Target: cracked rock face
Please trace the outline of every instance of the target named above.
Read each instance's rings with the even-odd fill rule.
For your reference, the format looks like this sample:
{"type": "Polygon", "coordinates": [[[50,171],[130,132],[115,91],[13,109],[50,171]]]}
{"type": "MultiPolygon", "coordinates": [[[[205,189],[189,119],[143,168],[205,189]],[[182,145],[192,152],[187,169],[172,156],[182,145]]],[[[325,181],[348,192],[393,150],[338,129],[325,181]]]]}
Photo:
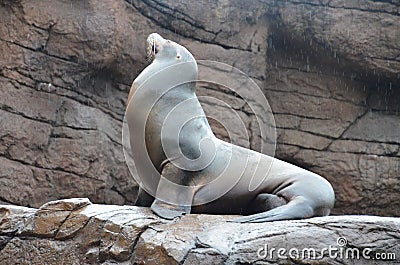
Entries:
{"type": "MultiPolygon", "coordinates": [[[[0,2],[0,142],[0,202],[37,207],[50,200],[74,197],[89,197],[94,203],[121,204],[133,204],[138,187],[129,174],[121,149],[121,128],[128,91],[133,80],[145,67],[145,39],[149,33],[157,32],[186,46],[197,59],[209,59],[233,65],[249,75],[260,87],[268,99],[275,116],[278,136],[277,157],[309,169],[325,177],[333,184],[337,197],[334,214],[370,214],[399,216],[400,202],[400,92],[400,41],[399,4],[394,1],[269,1],[192,1],[124,0],[52,1],[32,1],[19,0],[0,2]]],[[[244,141],[237,144],[259,150],[262,141],[253,116],[236,96],[221,88],[199,87],[198,95],[212,96],[236,106],[250,136],[249,146],[244,141]]],[[[206,113],[225,118],[223,107],[202,101],[206,113]]],[[[68,237],[68,234],[54,228],[39,226],[47,236],[68,237]]],[[[209,121],[219,138],[228,139],[227,133],[218,122],[209,121]]],[[[61,223],[69,211],[59,211],[52,218],[61,223]]],[[[245,138],[244,132],[234,132],[237,139],[245,138]]]]}
{"type": "Polygon", "coordinates": [[[234,216],[188,215],[173,221],[164,220],[154,215],[146,208],[131,206],[122,206],[93,204],[87,199],[71,199],[50,202],[37,209],[14,206],[0,206],[0,264],[28,263],[33,264],[222,264],[234,264],[238,263],[249,264],[295,264],[311,262],[315,264],[350,264],[354,261],[359,261],[363,264],[376,264],[374,260],[363,259],[357,260],[346,259],[344,255],[331,255],[322,249],[331,247],[339,250],[338,238],[347,242],[341,251],[360,253],[365,249],[370,249],[369,258],[375,253],[394,253],[396,257],[400,257],[400,248],[398,242],[400,235],[400,218],[365,216],[334,216],[295,221],[284,221],[256,224],[242,224],[226,222],[234,216]],[[280,257],[272,248],[296,249],[301,252],[304,248],[315,249],[317,259],[311,261],[310,256],[299,257],[293,252],[291,257],[280,257]]]}

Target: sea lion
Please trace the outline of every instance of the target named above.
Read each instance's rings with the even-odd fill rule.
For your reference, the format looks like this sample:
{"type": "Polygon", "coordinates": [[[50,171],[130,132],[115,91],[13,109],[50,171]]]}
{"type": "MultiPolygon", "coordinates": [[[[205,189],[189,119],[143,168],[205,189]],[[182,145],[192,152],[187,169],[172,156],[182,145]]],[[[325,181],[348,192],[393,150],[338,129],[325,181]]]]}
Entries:
{"type": "Polygon", "coordinates": [[[126,119],[129,129],[129,139],[132,157],[135,162],[137,172],[141,177],[139,183],[140,187],[136,205],[151,207],[152,211],[163,218],[172,219],[186,213],[241,214],[248,215],[231,220],[235,222],[262,222],[295,219],[329,215],[334,203],[334,192],[330,183],[319,175],[272,157],[218,139],[213,133],[195,93],[195,82],[198,72],[196,60],[186,48],[174,42],[164,39],[157,32],[147,36],[148,57],[151,62],[135,79],[130,90],[126,112],[126,119]]]}

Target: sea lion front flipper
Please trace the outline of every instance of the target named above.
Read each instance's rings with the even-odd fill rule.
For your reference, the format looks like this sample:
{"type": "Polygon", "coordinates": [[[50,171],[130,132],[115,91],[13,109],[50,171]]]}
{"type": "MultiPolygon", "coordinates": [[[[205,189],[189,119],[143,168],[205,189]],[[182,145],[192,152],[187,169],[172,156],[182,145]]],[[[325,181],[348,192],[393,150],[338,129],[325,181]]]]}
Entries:
{"type": "Polygon", "coordinates": [[[155,200],[151,206],[151,210],[157,215],[165,219],[171,220],[177,217],[179,217],[186,214],[189,214],[191,210],[191,206],[181,206],[168,204],[157,199],[155,199],[155,200]]]}
{"type": "Polygon", "coordinates": [[[183,171],[175,166],[171,163],[167,163],[164,167],[162,171],[162,175],[158,184],[155,199],[151,206],[151,210],[156,214],[161,217],[167,219],[173,219],[180,216],[190,213],[195,190],[194,186],[187,186],[183,183],[186,179],[185,177],[186,175],[183,171]]]}
{"type": "Polygon", "coordinates": [[[292,200],[287,204],[273,209],[268,211],[255,214],[247,216],[239,217],[229,221],[229,222],[246,223],[255,223],[275,221],[284,220],[288,220],[308,218],[314,216],[314,211],[312,206],[305,200],[300,195],[292,200]]]}
{"type": "Polygon", "coordinates": [[[157,215],[165,219],[171,220],[177,217],[179,217],[188,213],[190,213],[191,207],[189,206],[178,206],[165,203],[157,199],[155,199],[155,200],[151,206],[151,210],[157,215]]]}
{"type": "Polygon", "coordinates": [[[134,205],[137,206],[150,207],[152,204],[154,200],[154,197],[153,197],[144,190],[143,188],[139,187],[138,194],[134,205]]]}

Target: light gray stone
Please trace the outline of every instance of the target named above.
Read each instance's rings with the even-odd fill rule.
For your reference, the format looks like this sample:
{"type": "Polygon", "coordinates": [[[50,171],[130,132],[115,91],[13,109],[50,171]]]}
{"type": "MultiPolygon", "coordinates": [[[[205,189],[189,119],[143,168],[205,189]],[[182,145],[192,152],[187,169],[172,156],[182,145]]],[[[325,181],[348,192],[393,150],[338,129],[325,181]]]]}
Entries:
{"type": "MultiPolygon", "coordinates": [[[[324,264],[375,264],[373,260],[369,260],[362,256],[362,251],[366,249],[371,250],[366,254],[385,253],[398,257],[400,253],[398,242],[400,227],[400,218],[369,216],[332,216],[298,220],[250,224],[242,224],[226,222],[236,216],[200,215],[187,215],[171,221],[163,220],[156,216],[147,208],[140,207],[91,204],[87,199],[74,199],[50,202],[37,209],[13,206],[0,206],[0,264],[28,263],[41,264],[133,264],[213,264],[217,263],[232,264],[240,263],[253,264],[296,264],[301,263],[324,264]],[[49,234],[48,230],[38,225],[31,227],[31,223],[37,223],[40,219],[49,227],[59,227],[58,234],[49,234]],[[65,211],[69,213],[60,226],[60,219],[54,217],[65,211]],[[28,227],[33,230],[28,238],[24,232],[28,227]],[[330,255],[326,248],[333,248],[330,255]]],[[[391,256],[389,263],[398,261],[391,256]]]]}

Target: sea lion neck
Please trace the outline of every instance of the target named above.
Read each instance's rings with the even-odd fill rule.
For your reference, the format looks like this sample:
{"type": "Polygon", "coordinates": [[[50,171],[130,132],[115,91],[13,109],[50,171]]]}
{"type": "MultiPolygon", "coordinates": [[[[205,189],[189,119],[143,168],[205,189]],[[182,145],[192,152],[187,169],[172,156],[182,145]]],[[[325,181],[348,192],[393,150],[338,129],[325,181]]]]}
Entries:
{"type": "Polygon", "coordinates": [[[140,73],[134,81],[128,97],[128,103],[137,90],[140,90],[146,94],[149,93],[165,93],[167,90],[174,89],[174,87],[180,86],[180,90],[191,94],[195,94],[196,81],[198,78],[198,70],[196,61],[172,63],[170,62],[163,62],[157,59],[156,59],[140,73]],[[181,85],[185,83],[185,87],[181,85]]]}

